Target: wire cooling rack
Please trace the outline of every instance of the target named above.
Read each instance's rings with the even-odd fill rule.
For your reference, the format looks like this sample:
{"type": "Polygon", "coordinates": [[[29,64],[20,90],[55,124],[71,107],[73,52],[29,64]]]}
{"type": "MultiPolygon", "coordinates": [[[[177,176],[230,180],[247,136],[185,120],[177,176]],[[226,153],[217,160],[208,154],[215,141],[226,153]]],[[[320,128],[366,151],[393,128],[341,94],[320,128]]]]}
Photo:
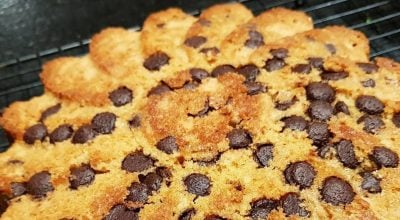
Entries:
{"type": "MultiPolygon", "coordinates": [[[[363,32],[369,37],[371,48],[371,58],[378,56],[386,56],[400,62],[400,4],[396,4],[396,0],[366,0],[362,1],[352,0],[334,0],[330,1],[320,0],[237,0],[252,10],[254,14],[258,14],[267,9],[280,6],[304,11],[314,19],[314,23],[316,27],[322,27],[328,25],[343,25],[363,32]]],[[[81,55],[88,52],[88,45],[91,40],[82,40],[52,49],[39,52],[4,62],[0,62],[0,109],[2,109],[11,103],[18,100],[25,100],[43,93],[43,86],[39,79],[42,64],[49,60],[62,56],[71,55],[81,55]]],[[[0,128],[0,152],[8,147],[9,143],[7,138],[0,128]]],[[[202,9],[190,12],[188,12],[194,15],[198,15],[202,9]]],[[[140,27],[133,27],[137,29],[140,27]]]]}

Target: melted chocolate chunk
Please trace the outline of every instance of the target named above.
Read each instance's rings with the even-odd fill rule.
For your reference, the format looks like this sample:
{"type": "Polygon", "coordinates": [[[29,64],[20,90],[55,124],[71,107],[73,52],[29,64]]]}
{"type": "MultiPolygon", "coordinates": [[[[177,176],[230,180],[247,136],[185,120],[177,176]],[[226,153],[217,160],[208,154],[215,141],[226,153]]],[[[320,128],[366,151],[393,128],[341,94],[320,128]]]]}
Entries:
{"type": "Polygon", "coordinates": [[[209,73],[205,70],[201,68],[191,68],[189,71],[190,75],[191,73],[192,80],[197,82],[200,83],[201,83],[201,81],[209,76],[209,73]]]}
{"type": "Polygon", "coordinates": [[[1,216],[7,209],[9,205],[9,200],[8,196],[2,193],[0,193],[0,218],[1,216]]]}
{"type": "Polygon", "coordinates": [[[68,124],[64,124],[59,126],[56,129],[51,132],[49,136],[50,140],[50,143],[62,142],[72,137],[73,131],[72,126],[68,124]]]}
{"type": "Polygon", "coordinates": [[[400,128],[400,112],[397,112],[393,114],[392,121],[394,125],[398,128],[400,128]]]}
{"type": "Polygon", "coordinates": [[[227,65],[220,65],[216,67],[212,70],[211,75],[212,77],[216,77],[220,76],[229,72],[234,73],[236,71],[235,68],[231,65],[225,64],[227,65]]]}
{"type": "Polygon", "coordinates": [[[129,123],[130,128],[137,128],[141,126],[141,117],[139,115],[135,115],[128,123],[129,123]]]}
{"type": "Polygon", "coordinates": [[[78,187],[83,186],[90,185],[95,179],[95,170],[93,170],[88,164],[84,164],[79,167],[75,167],[71,169],[71,174],[69,178],[70,186],[70,188],[74,189],[78,189],[78,187]]]}
{"type": "Polygon", "coordinates": [[[178,220],[191,220],[194,215],[196,214],[196,210],[192,208],[190,209],[185,210],[182,214],[179,215],[178,220]]]}
{"type": "Polygon", "coordinates": [[[368,79],[364,81],[361,81],[361,83],[363,86],[364,87],[373,87],[371,88],[375,87],[375,81],[372,79],[368,79]]]}
{"type": "Polygon", "coordinates": [[[161,83],[161,84],[153,88],[149,91],[147,96],[150,97],[148,96],[157,95],[161,95],[168,92],[172,91],[172,89],[167,85],[163,83],[161,83]]]}
{"type": "Polygon", "coordinates": [[[139,202],[143,203],[147,202],[149,194],[150,193],[147,186],[144,184],[136,182],[133,182],[129,188],[128,189],[129,193],[126,198],[127,201],[135,202],[139,202]]]}
{"type": "Polygon", "coordinates": [[[40,141],[44,141],[44,140],[47,135],[47,129],[45,125],[43,124],[38,124],[34,125],[25,130],[25,132],[23,136],[23,140],[28,144],[34,144],[36,140],[40,141]]]}
{"type": "Polygon", "coordinates": [[[269,72],[270,72],[281,69],[287,64],[281,59],[273,58],[268,60],[265,63],[264,69],[265,69],[269,72]]]}
{"type": "Polygon", "coordinates": [[[355,194],[352,187],[351,186],[347,181],[341,179],[341,178],[333,176],[329,176],[331,177],[328,177],[324,180],[322,188],[320,192],[323,200],[326,202],[331,204],[337,206],[342,204],[343,205],[351,203],[353,201],[355,194]]]}
{"type": "Polygon", "coordinates": [[[122,86],[124,87],[119,87],[119,88],[113,91],[109,94],[109,98],[113,104],[114,106],[119,107],[127,104],[131,102],[132,102],[133,96],[132,90],[129,89],[129,88],[122,86]]]}
{"type": "Polygon", "coordinates": [[[177,151],[178,151],[179,147],[177,143],[176,142],[176,138],[172,136],[167,136],[159,141],[156,145],[157,149],[158,149],[168,154],[171,154],[177,151]]]}
{"type": "Polygon", "coordinates": [[[380,116],[374,115],[370,115],[366,114],[362,116],[357,120],[357,123],[363,123],[364,125],[363,130],[369,133],[374,134],[378,133],[380,129],[384,126],[384,123],[380,116]]]}
{"type": "Polygon", "coordinates": [[[309,74],[311,71],[311,65],[307,64],[298,64],[293,67],[292,68],[292,72],[304,74],[309,74]]]}
{"type": "Polygon", "coordinates": [[[260,69],[259,71],[258,67],[253,64],[249,64],[244,66],[239,67],[236,69],[237,73],[241,74],[242,75],[246,78],[246,82],[253,82],[255,81],[257,76],[260,74],[260,69]]]}
{"type": "Polygon", "coordinates": [[[252,138],[250,134],[247,130],[243,129],[234,129],[228,133],[227,136],[227,137],[229,141],[229,146],[234,149],[245,148],[249,146],[252,142],[252,138]]]}
{"type": "Polygon", "coordinates": [[[268,90],[267,89],[262,83],[258,82],[245,82],[244,85],[246,86],[247,90],[247,94],[251,96],[254,95],[261,94],[259,93],[264,93],[268,90]]]}
{"type": "Polygon", "coordinates": [[[48,108],[44,111],[43,111],[39,120],[40,122],[44,122],[46,119],[52,115],[57,113],[61,108],[61,104],[59,103],[55,105],[48,108]]]}
{"type": "Polygon", "coordinates": [[[370,74],[378,71],[379,67],[375,64],[371,63],[360,63],[362,62],[356,64],[365,72],[365,73],[370,74]]]}
{"type": "Polygon", "coordinates": [[[263,198],[255,201],[251,203],[250,217],[255,220],[258,219],[267,219],[267,217],[271,211],[277,208],[279,204],[278,201],[270,199],[263,198]]]}
{"type": "Polygon", "coordinates": [[[306,95],[308,100],[314,101],[318,100],[325,101],[330,103],[334,101],[335,99],[336,92],[335,91],[329,84],[320,82],[311,82],[306,88],[306,95]]]}
{"type": "Polygon", "coordinates": [[[144,61],[143,66],[150,71],[159,71],[164,65],[168,65],[169,64],[169,60],[170,58],[166,53],[162,52],[159,51],[151,55],[144,61]]]}
{"type": "Polygon", "coordinates": [[[125,170],[129,172],[141,172],[146,170],[152,167],[154,163],[154,160],[149,156],[145,155],[141,152],[136,152],[126,156],[122,162],[122,169],[125,170]]]}
{"type": "Polygon", "coordinates": [[[186,177],[185,177],[184,181],[187,191],[198,196],[206,196],[210,194],[211,182],[209,178],[205,175],[197,173],[193,173],[186,177]]]}
{"type": "Polygon", "coordinates": [[[256,150],[253,154],[256,161],[262,167],[267,167],[269,166],[269,162],[273,159],[273,150],[274,146],[271,144],[263,144],[259,146],[258,146],[256,150]]]}
{"type": "Polygon", "coordinates": [[[369,172],[366,172],[361,174],[361,175],[363,178],[361,185],[361,188],[368,191],[370,193],[380,193],[382,190],[380,183],[381,180],[376,177],[371,173],[369,172]]]}
{"type": "Polygon", "coordinates": [[[117,205],[116,205],[112,208],[107,216],[105,216],[104,220],[138,220],[139,218],[138,213],[133,210],[131,210],[127,207],[125,205],[119,204],[117,205]]]}
{"type": "Polygon", "coordinates": [[[298,194],[294,192],[291,192],[287,193],[280,198],[280,203],[283,209],[283,211],[287,217],[293,215],[297,215],[302,217],[306,217],[310,215],[310,212],[308,211],[303,207],[301,207],[301,202],[299,194],[298,194]]]}
{"type": "Polygon", "coordinates": [[[104,134],[111,134],[115,127],[116,118],[117,118],[115,114],[110,112],[105,112],[97,114],[96,114],[91,123],[93,128],[97,133],[104,134]]]}
{"type": "Polygon", "coordinates": [[[26,187],[26,183],[17,182],[13,182],[12,184],[11,182],[11,186],[12,196],[14,198],[20,196],[26,193],[27,191],[26,187]]]}
{"type": "Polygon", "coordinates": [[[194,37],[187,38],[184,42],[184,43],[186,46],[194,48],[198,48],[205,43],[206,43],[207,40],[208,39],[202,36],[192,36],[194,37]]]}
{"type": "Polygon", "coordinates": [[[206,54],[210,54],[214,56],[218,54],[220,51],[217,47],[211,47],[207,48],[204,48],[200,50],[201,53],[206,54]]]}
{"type": "Polygon", "coordinates": [[[349,168],[354,169],[358,166],[359,162],[357,161],[354,149],[354,147],[351,141],[347,140],[340,140],[339,142],[335,144],[336,154],[336,156],[339,160],[344,166],[349,168]]]}
{"type": "Polygon", "coordinates": [[[344,113],[345,114],[350,115],[350,112],[348,107],[347,104],[342,101],[338,101],[335,105],[334,110],[335,110],[335,114],[339,113],[340,112],[344,113]]]}
{"type": "Polygon", "coordinates": [[[284,129],[289,129],[293,130],[302,131],[306,129],[307,127],[308,122],[304,117],[300,116],[293,115],[293,116],[286,117],[281,120],[284,122],[284,129]]]}
{"type": "Polygon", "coordinates": [[[316,171],[314,169],[312,165],[305,161],[300,161],[298,162],[292,163],[288,165],[284,172],[284,177],[285,175],[286,182],[292,185],[296,185],[300,187],[300,189],[302,189],[309,188],[312,184],[316,175],[316,171]]]}
{"type": "Polygon", "coordinates": [[[332,106],[327,102],[317,100],[319,101],[313,101],[310,105],[308,111],[309,115],[312,119],[324,121],[330,119],[334,112],[332,106]]]}
{"type": "Polygon", "coordinates": [[[97,132],[93,129],[92,125],[89,125],[85,124],[87,125],[82,125],[75,133],[72,139],[72,143],[77,144],[83,144],[93,139],[97,136],[97,132]]]}
{"type": "Polygon", "coordinates": [[[259,32],[254,30],[250,30],[249,33],[249,39],[247,39],[244,45],[249,48],[254,49],[259,47],[263,45],[264,45],[264,40],[263,35],[259,32]]]}
{"type": "Polygon", "coordinates": [[[326,49],[332,54],[336,54],[336,48],[333,44],[327,43],[329,44],[325,44],[326,49]]]}
{"type": "Polygon", "coordinates": [[[355,103],[356,107],[361,111],[371,115],[378,114],[382,113],[384,110],[384,105],[380,100],[373,96],[367,95],[360,95],[362,96],[358,96],[355,103]]]}
{"type": "Polygon", "coordinates": [[[320,146],[324,144],[329,140],[330,136],[330,132],[328,128],[328,124],[324,122],[310,122],[307,130],[308,134],[308,137],[312,139],[314,144],[318,146],[320,146]]]}
{"type": "Polygon", "coordinates": [[[308,57],[309,64],[314,68],[318,69],[322,69],[324,63],[323,58],[319,57],[310,57],[309,59],[308,57]]]}
{"type": "Polygon", "coordinates": [[[30,177],[30,178],[26,184],[27,193],[35,197],[36,198],[40,198],[45,197],[47,193],[52,191],[55,189],[54,188],[51,182],[51,175],[50,173],[46,171],[42,171],[42,172],[37,173],[30,177]]]}
{"type": "Polygon", "coordinates": [[[285,59],[288,55],[288,50],[285,48],[277,48],[279,49],[274,49],[270,50],[270,54],[275,58],[280,59],[285,59]]]}
{"type": "Polygon", "coordinates": [[[329,71],[323,71],[320,75],[320,77],[324,80],[328,80],[335,81],[346,78],[349,76],[349,73],[344,71],[335,72],[329,71]]]}
{"type": "Polygon", "coordinates": [[[385,167],[390,168],[394,168],[398,166],[399,162],[399,158],[397,153],[385,147],[374,147],[374,148],[371,154],[370,155],[370,159],[375,162],[379,169],[380,168],[385,167]]]}
{"type": "Polygon", "coordinates": [[[297,97],[295,95],[291,100],[287,100],[283,102],[276,102],[275,104],[275,108],[279,110],[284,111],[288,109],[298,101],[297,97]]]}
{"type": "Polygon", "coordinates": [[[150,172],[145,176],[141,178],[139,178],[141,182],[142,183],[146,185],[150,192],[159,190],[159,189],[161,186],[163,179],[161,176],[154,172],[150,172]]]}

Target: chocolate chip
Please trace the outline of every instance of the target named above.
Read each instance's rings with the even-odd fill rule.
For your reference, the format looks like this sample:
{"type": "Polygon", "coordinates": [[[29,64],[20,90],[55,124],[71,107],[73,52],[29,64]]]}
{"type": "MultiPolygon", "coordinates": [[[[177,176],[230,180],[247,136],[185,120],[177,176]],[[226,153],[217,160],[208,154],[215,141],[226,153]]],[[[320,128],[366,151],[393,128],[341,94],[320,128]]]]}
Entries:
{"type": "Polygon", "coordinates": [[[49,136],[50,140],[50,143],[62,142],[68,139],[72,136],[73,132],[72,126],[68,124],[65,124],[58,126],[56,129],[51,132],[49,136]]]}
{"type": "Polygon", "coordinates": [[[319,101],[313,101],[310,105],[308,111],[309,115],[312,119],[324,121],[327,120],[331,119],[330,118],[333,114],[333,109],[331,105],[327,102],[318,100],[319,101]]]}
{"type": "Polygon", "coordinates": [[[95,172],[88,164],[84,164],[78,167],[71,168],[71,174],[69,178],[70,186],[70,188],[74,189],[78,189],[78,187],[82,186],[89,185],[94,181],[95,177],[95,172]]]}
{"type": "Polygon", "coordinates": [[[380,183],[381,180],[376,177],[371,173],[369,172],[366,172],[361,174],[361,175],[363,178],[361,185],[361,188],[368,191],[370,193],[380,193],[382,190],[380,183]]]}
{"type": "Polygon", "coordinates": [[[333,44],[327,43],[329,44],[325,44],[326,49],[333,55],[334,54],[336,54],[336,48],[333,44]]]}
{"type": "Polygon", "coordinates": [[[263,198],[255,201],[251,203],[250,217],[253,219],[267,219],[267,217],[271,211],[277,208],[279,204],[278,201],[270,199],[263,198]]]}
{"type": "Polygon", "coordinates": [[[135,115],[128,123],[129,123],[130,128],[137,128],[141,126],[141,117],[139,115],[135,115]]]}
{"type": "Polygon", "coordinates": [[[167,167],[157,167],[156,169],[156,173],[164,179],[170,179],[172,177],[172,173],[170,171],[167,167]]]}
{"type": "Polygon", "coordinates": [[[300,187],[300,189],[302,189],[309,188],[312,184],[316,175],[316,171],[314,169],[312,165],[305,161],[297,161],[299,162],[292,163],[288,165],[284,172],[284,177],[285,175],[286,182],[292,185],[296,185],[300,187]]]}
{"type": "Polygon", "coordinates": [[[379,67],[375,64],[371,63],[362,63],[360,62],[356,64],[365,72],[365,73],[370,74],[378,71],[379,67]]]}
{"type": "Polygon", "coordinates": [[[7,209],[9,205],[9,200],[8,196],[2,193],[0,193],[0,218],[1,216],[7,209]]]}
{"type": "Polygon", "coordinates": [[[166,54],[163,52],[161,52],[159,51],[147,57],[143,64],[143,66],[147,69],[151,71],[158,71],[165,65],[169,64],[169,61],[170,57],[166,54]]]}
{"type": "Polygon", "coordinates": [[[279,59],[283,59],[287,57],[288,55],[288,50],[285,48],[277,48],[279,49],[274,49],[270,50],[270,54],[275,58],[279,59]]]}
{"type": "Polygon", "coordinates": [[[85,124],[87,125],[82,125],[75,133],[72,139],[72,143],[77,144],[83,144],[93,139],[97,136],[97,132],[93,129],[92,125],[85,124]]]}
{"type": "Polygon", "coordinates": [[[350,112],[348,107],[347,104],[342,101],[338,101],[335,105],[334,110],[335,108],[335,114],[339,113],[340,112],[341,112],[345,114],[350,115],[350,112]]]}
{"type": "Polygon", "coordinates": [[[54,188],[51,182],[51,175],[50,173],[46,171],[42,171],[42,172],[37,173],[30,177],[30,178],[26,184],[27,193],[37,198],[45,197],[47,193],[52,191],[55,189],[54,188]]]}
{"type": "Polygon", "coordinates": [[[119,107],[127,104],[131,102],[132,102],[133,96],[132,90],[129,89],[129,88],[122,86],[124,87],[119,87],[119,88],[113,91],[109,94],[109,98],[112,102],[114,106],[119,107]]]}
{"type": "Polygon", "coordinates": [[[251,96],[254,95],[261,94],[259,93],[264,93],[268,90],[267,89],[262,83],[258,82],[245,82],[244,85],[246,86],[247,90],[247,94],[251,96]]]}
{"type": "Polygon", "coordinates": [[[184,84],[183,88],[186,90],[195,90],[199,85],[199,83],[195,82],[188,82],[184,84]]]}
{"type": "Polygon", "coordinates": [[[330,103],[334,101],[336,92],[335,91],[329,84],[320,82],[311,82],[306,88],[306,95],[308,100],[314,101],[318,100],[325,101],[330,103]]]}
{"type": "Polygon", "coordinates": [[[318,156],[320,156],[322,158],[326,158],[329,151],[331,147],[331,145],[330,144],[326,144],[326,145],[319,146],[319,149],[318,147],[317,152],[318,156]]]}
{"type": "Polygon", "coordinates": [[[208,113],[215,110],[215,108],[209,105],[209,101],[208,99],[205,103],[204,108],[197,113],[196,114],[188,113],[188,116],[193,117],[202,117],[208,115],[208,113]]]}
{"type": "Polygon", "coordinates": [[[220,158],[222,153],[219,153],[210,158],[203,158],[194,160],[194,162],[195,162],[201,166],[212,166],[216,164],[220,158]]]}
{"type": "Polygon", "coordinates": [[[43,141],[47,135],[47,129],[45,125],[43,124],[36,124],[32,126],[25,130],[25,132],[23,136],[23,140],[28,144],[34,144],[36,140],[43,141]]]}
{"type": "Polygon", "coordinates": [[[349,168],[354,169],[358,166],[359,162],[357,161],[356,156],[354,151],[354,147],[351,141],[342,139],[344,140],[341,140],[337,143],[335,145],[336,152],[336,156],[339,160],[344,166],[349,168]]]}
{"type": "Polygon", "coordinates": [[[355,194],[351,185],[346,181],[341,179],[341,178],[333,176],[329,176],[331,177],[328,177],[324,180],[322,188],[320,192],[323,200],[328,203],[330,203],[335,206],[343,204],[343,205],[351,203],[353,201],[355,194]]]}
{"type": "Polygon", "coordinates": [[[323,58],[319,57],[310,57],[309,59],[308,57],[309,64],[314,68],[318,69],[322,69],[324,63],[323,58]]]}
{"type": "Polygon", "coordinates": [[[293,115],[293,116],[286,117],[281,120],[284,122],[284,129],[289,129],[293,130],[302,131],[306,129],[308,122],[304,117],[300,116],[293,115]]]}
{"type": "Polygon", "coordinates": [[[256,161],[262,167],[268,167],[269,165],[270,160],[274,159],[273,158],[273,145],[271,144],[263,144],[259,146],[258,146],[255,152],[254,153],[254,157],[256,161]]]}
{"type": "Polygon", "coordinates": [[[288,109],[298,101],[297,97],[295,95],[291,100],[287,100],[283,102],[276,102],[275,104],[275,108],[279,110],[283,111],[288,109]]]}
{"type": "Polygon", "coordinates": [[[149,191],[156,191],[160,189],[163,179],[161,176],[154,172],[149,172],[141,181],[141,183],[145,184],[148,187],[149,191]]]}
{"type": "Polygon", "coordinates": [[[204,220],[227,220],[227,219],[222,217],[218,215],[212,214],[214,215],[207,215],[204,220]]]}
{"type": "Polygon", "coordinates": [[[206,196],[210,194],[211,181],[210,181],[209,177],[208,177],[205,175],[197,173],[194,173],[189,175],[184,179],[184,183],[187,189],[187,191],[198,196],[206,196]]]}
{"type": "Polygon", "coordinates": [[[177,143],[176,142],[176,138],[172,136],[167,136],[159,141],[156,145],[157,149],[158,149],[168,154],[171,154],[177,151],[178,151],[179,147],[177,143]]]}
{"type": "Polygon", "coordinates": [[[12,184],[11,182],[11,186],[12,196],[14,198],[20,196],[26,193],[27,192],[26,185],[25,183],[19,182],[13,182],[12,184]]]}
{"type": "Polygon", "coordinates": [[[133,182],[128,189],[129,193],[126,198],[127,201],[135,202],[139,202],[143,203],[147,202],[149,193],[148,187],[144,184],[136,182],[133,182]]]}
{"type": "Polygon", "coordinates": [[[360,117],[357,121],[357,123],[363,123],[364,125],[363,130],[369,133],[374,134],[378,133],[380,129],[384,126],[384,122],[383,121],[380,117],[376,115],[372,115],[364,114],[364,115],[360,117]]]}
{"type": "Polygon", "coordinates": [[[302,217],[306,217],[310,215],[310,212],[308,211],[303,207],[301,207],[301,202],[299,194],[298,194],[294,192],[290,192],[285,194],[280,198],[280,203],[283,209],[283,211],[287,217],[291,215],[297,215],[302,217]]]}
{"type": "Polygon", "coordinates": [[[252,138],[250,134],[247,130],[243,129],[234,129],[228,133],[227,136],[227,137],[229,141],[229,146],[234,149],[245,148],[249,146],[252,142],[252,138]]]}
{"type": "Polygon", "coordinates": [[[378,167],[379,168],[386,167],[390,168],[394,168],[398,166],[399,162],[399,158],[397,153],[385,147],[374,147],[374,148],[371,154],[370,155],[371,160],[375,162],[378,167]]]}
{"type": "Polygon", "coordinates": [[[199,47],[205,43],[206,43],[207,40],[208,39],[202,36],[192,36],[194,37],[187,38],[184,42],[185,45],[189,47],[196,48],[198,48],[199,47]]]}
{"type": "Polygon", "coordinates": [[[361,81],[361,83],[363,86],[364,87],[373,87],[371,88],[375,87],[375,81],[372,79],[368,79],[364,81],[361,81]]]}
{"type": "Polygon", "coordinates": [[[384,110],[384,105],[380,100],[373,96],[367,95],[360,95],[362,96],[358,96],[355,103],[356,107],[361,111],[371,115],[378,114],[382,113],[384,110]]]}
{"type": "Polygon", "coordinates": [[[119,204],[117,205],[116,205],[111,209],[109,213],[104,219],[105,220],[138,220],[139,218],[138,213],[133,210],[131,210],[127,207],[125,205],[119,204]]]}
{"type": "Polygon", "coordinates": [[[210,54],[215,56],[216,55],[221,51],[216,47],[210,47],[208,48],[204,48],[200,50],[201,53],[206,54],[210,54]]]}
{"type": "Polygon", "coordinates": [[[400,112],[397,112],[393,114],[392,121],[395,126],[399,128],[400,128],[400,112]]]}
{"type": "Polygon", "coordinates": [[[170,87],[163,83],[160,84],[155,87],[154,87],[149,91],[147,96],[157,95],[161,95],[168,92],[172,91],[172,89],[170,87]]]}
{"type": "Polygon", "coordinates": [[[196,210],[192,208],[190,209],[188,209],[184,211],[184,212],[179,215],[178,220],[191,220],[194,215],[196,214],[196,210]]]}
{"type": "Polygon", "coordinates": [[[249,33],[249,39],[247,39],[244,45],[249,48],[253,49],[257,48],[262,45],[264,45],[264,40],[263,35],[259,32],[254,30],[250,30],[249,33]]]}
{"type": "Polygon", "coordinates": [[[346,78],[349,76],[349,73],[344,71],[335,72],[333,71],[323,71],[320,75],[320,77],[324,80],[328,80],[335,81],[346,78]]]}
{"type": "Polygon", "coordinates": [[[148,169],[152,167],[154,163],[154,160],[149,156],[145,155],[141,152],[136,152],[126,156],[122,162],[122,169],[127,171],[130,172],[141,172],[148,169]]]}
{"type": "Polygon", "coordinates": [[[114,113],[108,112],[104,112],[102,113],[96,114],[91,123],[93,128],[97,133],[104,134],[111,134],[112,132],[115,128],[116,116],[114,113]]]}
{"type": "Polygon", "coordinates": [[[204,79],[207,77],[208,77],[209,73],[205,70],[201,68],[191,68],[189,71],[190,75],[191,73],[192,80],[193,80],[199,83],[204,79]]]}
{"type": "Polygon", "coordinates": [[[282,69],[286,64],[283,60],[275,58],[274,58],[267,60],[264,67],[268,72],[271,72],[277,70],[282,69]]]}
{"type": "Polygon", "coordinates": [[[312,139],[314,144],[318,146],[323,144],[327,142],[328,141],[330,137],[330,133],[328,128],[328,124],[324,122],[320,122],[314,121],[316,122],[310,122],[307,130],[308,134],[308,137],[312,139]]]}
{"type": "Polygon", "coordinates": [[[241,66],[236,69],[237,73],[238,73],[244,76],[245,77],[247,82],[251,82],[255,81],[257,76],[260,74],[260,69],[259,71],[258,67],[253,64],[249,64],[247,65],[241,66]]]}
{"type": "Polygon", "coordinates": [[[292,72],[304,74],[309,74],[311,71],[311,65],[307,64],[298,64],[293,67],[292,68],[292,72]]]}
{"type": "Polygon", "coordinates": [[[61,108],[61,104],[59,103],[55,105],[48,108],[44,111],[43,111],[39,120],[41,122],[45,121],[48,117],[52,115],[57,113],[61,108]]]}
{"type": "Polygon", "coordinates": [[[235,72],[235,68],[231,65],[226,64],[224,65],[220,65],[214,68],[211,73],[211,76],[216,77],[217,77],[229,72],[233,73],[235,72]]]}

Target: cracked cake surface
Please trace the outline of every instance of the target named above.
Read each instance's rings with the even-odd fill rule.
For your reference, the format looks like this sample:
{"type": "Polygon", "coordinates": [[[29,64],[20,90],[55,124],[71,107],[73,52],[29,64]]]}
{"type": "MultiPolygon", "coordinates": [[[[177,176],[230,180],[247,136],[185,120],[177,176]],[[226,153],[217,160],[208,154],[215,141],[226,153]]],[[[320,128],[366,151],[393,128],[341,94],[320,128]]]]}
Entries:
{"type": "Polygon", "coordinates": [[[41,76],[45,89],[44,95],[11,104],[0,117],[0,124],[15,141],[7,151],[0,154],[0,219],[176,219],[180,220],[253,219],[399,219],[400,190],[399,146],[400,138],[400,65],[392,60],[380,57],[370,62],[368,39],[361,33],[338,25],[314,29],[311,18],[302,12],[281,8],[270,9],[256,16],[242,4],[233,3],[211,6],[196,18],[174,7],[149,15],[140,31],[113,27],[105,29],[92,38],[89,53],[80,57],[57,58],[45,64],[41,76]]]}

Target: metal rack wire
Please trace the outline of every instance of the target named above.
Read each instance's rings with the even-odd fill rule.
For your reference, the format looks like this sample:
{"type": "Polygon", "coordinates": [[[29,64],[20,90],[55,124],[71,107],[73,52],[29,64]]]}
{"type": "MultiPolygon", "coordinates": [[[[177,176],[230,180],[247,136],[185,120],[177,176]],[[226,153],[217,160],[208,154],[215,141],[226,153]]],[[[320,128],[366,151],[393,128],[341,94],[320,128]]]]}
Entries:
{"type": "MultiPolygon", "coordinates": [[[[371,47],[371,58],[378,56],[385,56],[400,61],[400,19],[400,5],[396,4],[395,0],[367,0],[363,1],[349,0],[332,0],[330,1],[320,0],[235,0],[244,4],[256,14],[270,8],[281,6],[306,11],[314,20],[315,27],[322,27],[328,25],[345,25],[351,28],[364,32],[369,38],[371,47]]],[[[3,62],[0,61],[0,110],[16,100],[26,100],[33,96],[40,95],[43,91],[43,87],[39,79],[39,74],[43,63],[51,59],[62,56],[71,55],[81,55],[87,53],[90,40],[83,40],[48,50],[42,51],[26,56],[3,62]]],[[[0,151],[8,146],[8,142],[6,137],[0,128],[0,151]]],[[[196,15],[200,13],[201,9],[189,13],[196,15]]],[[[132,29],[137,29],[140,27],[135,27],[132,29]]]]}

